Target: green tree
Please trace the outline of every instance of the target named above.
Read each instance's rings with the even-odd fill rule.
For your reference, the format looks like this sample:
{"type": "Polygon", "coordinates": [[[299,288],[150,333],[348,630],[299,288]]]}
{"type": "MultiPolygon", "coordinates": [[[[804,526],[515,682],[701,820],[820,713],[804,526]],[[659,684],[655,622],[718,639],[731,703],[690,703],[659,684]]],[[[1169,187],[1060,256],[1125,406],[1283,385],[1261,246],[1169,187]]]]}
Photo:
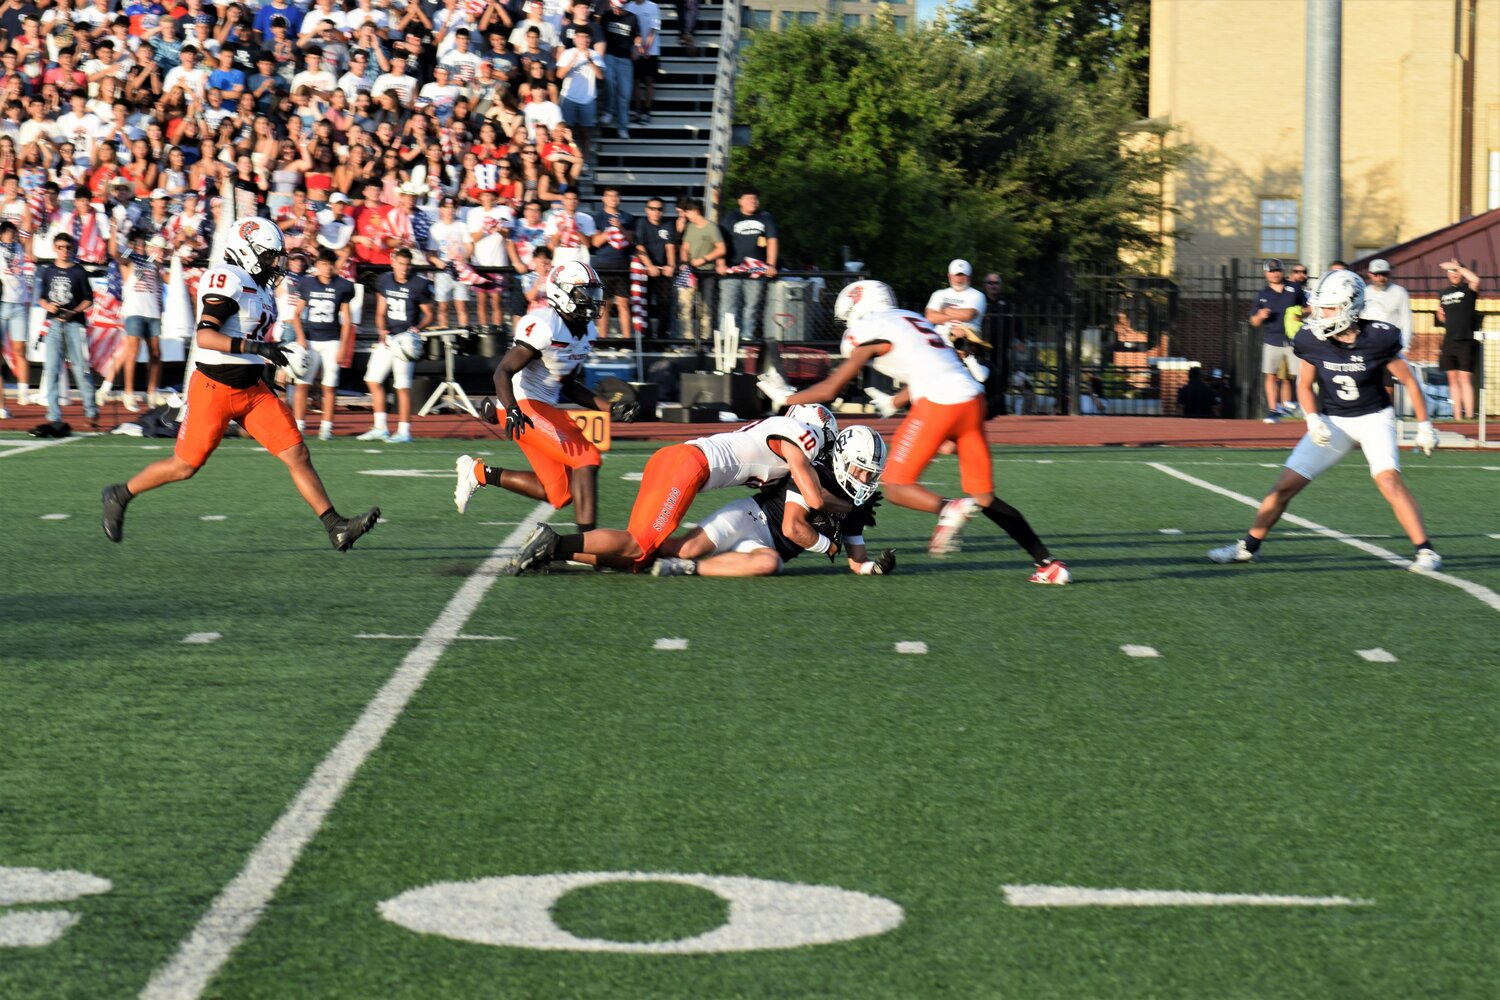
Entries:
{"type": "Polygon", "coordinates": [[[824,265],[838,263],[840,246],[849,246],[871,271],[911,299],[934,287],[950,257],[961,256],[1012,277],[1042,281],[1056,272],[1061,257],[1092,261],[1112,260],[1121,250],[1149,254],[1155,243],[1141,223],[1152,203],[1146,181],[1159,176],[1162,157],[1155,151],[1127,152],[1120,131],[1135,118],[1110,96],[1109,80],[1083,86],[1071,71],[1018,46],[977,45],[941,24],[902,34],[885,24],[851,31],[825,25],[757,35],[742,64],[738,118],[751,126],[751,145],[733,151],[726,204],[739,183],[757,184],[766,207],[777,215],[786,263],[805,257],[824,265]]]}

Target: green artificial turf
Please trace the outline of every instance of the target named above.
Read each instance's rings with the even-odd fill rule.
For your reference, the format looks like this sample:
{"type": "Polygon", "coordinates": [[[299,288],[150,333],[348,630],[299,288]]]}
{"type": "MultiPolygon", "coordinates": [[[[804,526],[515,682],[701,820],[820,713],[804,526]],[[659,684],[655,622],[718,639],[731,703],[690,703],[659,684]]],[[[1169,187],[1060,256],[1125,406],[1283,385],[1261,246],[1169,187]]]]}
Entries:
{"type": "MultiPolygon", "coordinates": [[[[1465,591],[1399,569],[1341,542],[1283,523],[1254,565],[1212,566],[1202,554],[1243,534],[1252,509],[1166,475],[1156,462],[1258,500],[1285,452],[1023,448],[997,451],[998,489],[1074,569],[1073,587],[1033,587],[1026,557],[987,520],[973,521],[960,556],[938,563],[924,553],[932,517],[883,506],[868,543],[899,550],[900,570],[889,578],[857,578],[808,554],[773,580],[660,579],[574,572],[496,581],[465,625],[453,643],[349,787],[207,995],[234,997],[1492,997],[1500,990],[1494,966],[1500,613],[1465,591]],[[604,953],[481,945],[410,930],[382,918],[378,904],[425,885],[508,876],[611,871],[736,876],[854,890],[901,906],[895,930],[836,944],[706,955],[604,953]],[[1009,883],[1351,897],[1358,907],[1016,908],[1003,895],[1009,883]]],[[[336,554],[278,463],[246,442],[228,442],[199,476],[132,503],[122,546],[109,545],[98,528],[98,489],[167,452],[105,437],[0,457],[0,514],[7,528],[0,616],[0,730],[7,738],[0,811],[0,866],[80,870],[111,880],[112,891],[66,903],[13,905],[6,913],[65,908],[83,919],[51,946],[0,950],[0,997],[134,996],[163,963],[464,582],[537,504],[487,488],[460,518],[451,506],[453,457],[478,446],[506,465],[519,457],[508,443],[312,444],[315,461],[342,512],[378,503],[390,519],[347,554],[336,554]]],[[[1481,452],[1402,457],[1449,574],[1500,591],[1500,461],[1481,452]]],[[[577,888],[555,902],[552,919],[574,936],[641,943],[704,935],[727,918],[726,900],[691,886],[651,882],[577,888]]],[[[1355,455],[1298,497],[1292,513],[1409,556],[1411,548],[1355,455]]],[[[623,525],[650,445],[628,445],[605,457],[600,524],[623,525]]],[[[935,489],[957,487],[950,457],[928,470],[935,489]]],[[[700,495],[689,521],[743,493],[700,495]]]]}

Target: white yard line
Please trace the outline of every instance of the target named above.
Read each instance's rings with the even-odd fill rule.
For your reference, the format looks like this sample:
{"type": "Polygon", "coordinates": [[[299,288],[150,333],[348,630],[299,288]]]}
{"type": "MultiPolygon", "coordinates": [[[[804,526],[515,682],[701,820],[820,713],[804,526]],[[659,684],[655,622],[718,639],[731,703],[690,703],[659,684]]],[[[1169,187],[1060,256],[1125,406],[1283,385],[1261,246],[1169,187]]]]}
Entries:
{"type": "MultiPolygon", "coordinates": [[[[1301,517],[1288,513],[1283,515],[1282,520],[1307,529],[1319,535],[1336,540],[1402,568],[1409,567],[1411,560],[1360,538],[1321,525],[1301,517]]],[[[1453,586],[1464,591],[1487,605],[1493,610],[1500,612],[1500,594],[1479,584],[1442,572],[1427,572],[1418,575],[1453,586]]],[[[1184,473],[1164,464],[1152,462],[1150,466],[1175,478],[1241,503],[1257,510],[1261,501],[1184,473]]]]}
{"type": "Polygon", "coordinates": [[[1009,905],[1019,907],[1072,907],[1093,906],[1116,907],[1213,906],[1360,906],[1373,905],[1373,901],[1337,896],[1302,896],[1292,895],[1203,893],[1168,890],[1137,890],[1044,885],[1003,885],[1002,890],[1009,905]]]}
{"type": "Polygon", "coordinates": [[[79,437],[70,437],[61,439],[43,440],[32,442],[25,442],[14,444],[5,443],[0,445],[0,458],[4,458],[70,443],[83,439],[79,437]]]}
{"type": "Polygon", "coordinates": [[[467,579],[384,686],[367,705],[359,718],[318,766],[291,804],[256,846],[238,875],[224,887],[172,958],[154,974],[139,996],[148,1000],[199,997],[241,942],[248,936],[276,892],[364,762],[375,751],[450,644],[456,640],[498,576],[499,571],[536,524],[544,521],[553,509],[543,502],[511,533],[467,579]]]}

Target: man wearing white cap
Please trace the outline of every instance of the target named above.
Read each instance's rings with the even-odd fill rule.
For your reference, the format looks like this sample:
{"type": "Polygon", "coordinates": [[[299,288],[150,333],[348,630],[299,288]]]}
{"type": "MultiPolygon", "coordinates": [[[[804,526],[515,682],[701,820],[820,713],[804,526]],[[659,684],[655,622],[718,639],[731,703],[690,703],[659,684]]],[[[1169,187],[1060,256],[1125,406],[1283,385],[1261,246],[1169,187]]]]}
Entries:
{"type": "Polygon", "coordinates": [[[947,267],[949,285],[934,292],[925,307],[925,316],[928,322],[940,327],[950,324],[964,324],[977,329],[984,316],[986,305],[984,293],[971,285],[972,267],[968,261],[954,258],[947,267]]]}
{"type": "Polygon", "coordinates": [[[1365,291],[1365,307],[1360,318],[1384,322],[1395,327],[1400,331],[1403,350],[1410,346],[1413,324],[1413,316],[1409,296],[1405,288],[1390,281],[1391,265],[1384,259],[1376,259],[1370,263],[1368,270],[1369,282],[1365,291]]]}

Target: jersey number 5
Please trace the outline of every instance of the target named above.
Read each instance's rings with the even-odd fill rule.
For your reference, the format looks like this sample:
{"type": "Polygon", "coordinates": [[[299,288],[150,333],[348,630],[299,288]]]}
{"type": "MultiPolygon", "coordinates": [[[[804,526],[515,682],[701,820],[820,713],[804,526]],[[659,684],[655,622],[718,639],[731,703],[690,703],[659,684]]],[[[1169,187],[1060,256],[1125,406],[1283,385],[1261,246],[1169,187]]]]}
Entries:
{"type": "Polygon", "coordinates": [[[940,350],[950,347],[937,332],[933,326],[926,322],[911,316],[902,317],[919,332],[926,340],[929,345],[940,350]]]}

